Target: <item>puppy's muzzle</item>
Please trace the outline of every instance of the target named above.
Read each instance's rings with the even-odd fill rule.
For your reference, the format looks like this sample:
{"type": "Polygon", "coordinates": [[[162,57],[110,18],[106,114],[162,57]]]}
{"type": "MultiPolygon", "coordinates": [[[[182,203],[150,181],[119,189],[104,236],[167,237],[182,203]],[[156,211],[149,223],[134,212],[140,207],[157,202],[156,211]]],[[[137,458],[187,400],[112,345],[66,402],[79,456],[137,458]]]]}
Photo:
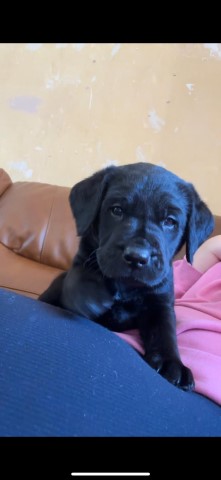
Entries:
{"type": "Polygon", "coordinates": [[[137,268],[141,269],[148,266],[149,267],[160,268],[161,264],[160,260],[160,256],[155,249],[148,248],[134,245],[135,246],[128,246],[124,249],[123,254],[123,258],[124,262],[133,268],[137,268]]]}

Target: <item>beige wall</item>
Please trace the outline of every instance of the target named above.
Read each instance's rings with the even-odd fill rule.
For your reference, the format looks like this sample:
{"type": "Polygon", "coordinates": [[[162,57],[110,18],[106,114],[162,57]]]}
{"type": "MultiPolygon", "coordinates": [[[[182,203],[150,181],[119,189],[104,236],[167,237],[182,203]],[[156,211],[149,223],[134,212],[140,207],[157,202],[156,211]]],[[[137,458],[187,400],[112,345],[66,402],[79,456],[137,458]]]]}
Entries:
{"type": "Polygon", "coordinates": [[[1,100],[0,117],[0,166],[6,169],[14,180],[33,180],[70,186],[96,170],[113,162],[117,165],[139,161],[147,161],[162,165],[195,184],[199,192],[215,213],[221,213],[221,44],[130,44],[0,44],[0,96],[1,100]]]}

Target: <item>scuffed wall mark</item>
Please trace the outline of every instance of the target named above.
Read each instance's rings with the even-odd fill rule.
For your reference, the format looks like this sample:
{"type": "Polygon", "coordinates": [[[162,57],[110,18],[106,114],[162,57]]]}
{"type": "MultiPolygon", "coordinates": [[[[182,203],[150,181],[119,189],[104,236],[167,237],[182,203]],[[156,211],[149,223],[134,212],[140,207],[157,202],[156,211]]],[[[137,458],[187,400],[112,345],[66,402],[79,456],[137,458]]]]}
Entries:
{"type": "Polygon", "coordinates": [[[40,146],[36,146],[33,148],[37,151],[41,151],[44,149],[40,146]]]}
{"type": "Polygon", "coordinates": [[[148,112],[148,119],[151,126],[155,131],[156,132],[160,132],[162,127],[165,125],[165,121],[159,117],[158,116],[155,110],[152,110],[148,112]]]}
{"type": "Polygon", "coordinates": [[[92,104],[92,100],[93,96],[92,87],[90,87],[90,91],[89,104],[89,109],[91,109],[92,104]]]}
{"type": "Polygon", "coordinates": [[[75,43],[77,44],[72,44],[73,48],[74,48],[79,52],[85,47],[85,43],[75,43]]]}
{"type": "Polygon", "coordinates": [[[66,43],[56,43],[55,46],[57,48],[63,48],[67,47],[68,44],[66,43]]]}
{"type": "Polygon", "coordinates": [[[192,92],[194,87],[194,84],[189,83],[187,84],[186,85],[186,86],[189,92],[188,92],[190,96],[192,92]]]}
{"type": "Polygon", "coordinates": [[[51,78],[47,79],[45,85],[47,89],[51,89],[55,88],[56,85],[59,84],[60,79],[60,75],[58,74],[54,74],[51,78]]]}
{"type": "Polygon", "coordinates": [[[64,78],[63,81],[64,86],[65,84],[68,85],[68,84],[70,85],[71,84],[77,87],[82,83],[81,79],[78,77],[72,78],[74,77],[70,78],[66,77],[68,78],[64,78]]]}
{"type": "Polygon", "coordinates": [[[119,165],[119,161],[114,159],[107,159],[106,161],[101,164],[101,168],[106,168],[110,166],[117,166],[119,165]]]}
{"type": "Polygon", "coordinates": [[[36,51],[40,49],[43,45],[43,43],[30,43],[26,44],[26,49],[33,51],[36,51]]]}
{"type": "Polygon", "coordinates": [[[17,96],[9,99],[9,104],[12,109],[18,110],[29,113],[36,113],[42,101],[42,99],[38,97],[26,96],[17,96]]]}
{"type": "Polygon", "coordinates": [[[53,89],[54,87],[54,81],[51,79],[47,79],[45,83],[46,90],[47,89],[53,89]]]}
{"type": "Polygon", "coordinates": [[[52,76],[45,81],[45,88],[48,89],[53,89],[61,85],[63,86],[68,85],[72,85],[76,87],[77,87],[81,84],[81,80],[78,76],[74,78],[73,77],[69,75],[65,75],[61,77],[60,74],[57,73],[52,76]]]}
{"type": "Polygon", "coordinates": [[[166,163],[162,161],[160,161],[156,163],[156,165],[161,167],[166,168],[166,163]]]}
{"type": "Polygon", "coordinates": [[[175,126],[174,133],[177,133],[179,129],[180,128],[176,127],[175,126]]]}
{"type": "Polygon", "coordinates": [[[96,76],[95,75],[91,78],[91,82],[95,82],[96,80],[96,76]]]}
{"type": "Polygon", "coordinates": [[[25,161],[13,161],[8,163],[9,168],[10,168],[15,171],[23,173],[24,177],[27,179],[32,177],[33,171],[33,170],[29,168],[27,162],[25,161]]]}
{"type": "Polygon", "coordinates": [[[120,43],[116,43],[116,45],[115,43],[112,49],[111,54],[112,57],[116,55],[119,51],[121,47],[121,44],[120,43]]]}
{"type": "Polygon", "coordinates": [[[136,160],[139,162],[146,162],[148,161],[146,156],[141,146],[137,146],[136,151],[136,160]]]}
{"type": "Polygon", "coordinates": [[[217,43],[205,43],[203,44],[204,48],[211,50],[210,51],[210,56],[215,57],[221,58],[221,45],[217,43]]]}

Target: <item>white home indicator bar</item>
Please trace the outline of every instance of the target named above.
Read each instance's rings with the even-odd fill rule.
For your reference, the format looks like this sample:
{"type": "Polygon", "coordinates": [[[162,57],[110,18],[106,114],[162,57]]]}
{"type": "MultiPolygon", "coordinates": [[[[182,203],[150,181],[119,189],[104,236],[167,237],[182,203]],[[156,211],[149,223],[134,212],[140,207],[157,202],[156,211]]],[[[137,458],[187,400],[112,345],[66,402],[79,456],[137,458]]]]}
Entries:
{"type": "Polygon", "coordinates": [[[73,476],[108,476],[112,477],[117,476],[140,476],[144,477],[146,476],[150,476],[150,473],[148,472],[136,472],[138,473],[132,472],[110,472],[81,472],[77,473],[73,472],[70,474],[73,476]]]}

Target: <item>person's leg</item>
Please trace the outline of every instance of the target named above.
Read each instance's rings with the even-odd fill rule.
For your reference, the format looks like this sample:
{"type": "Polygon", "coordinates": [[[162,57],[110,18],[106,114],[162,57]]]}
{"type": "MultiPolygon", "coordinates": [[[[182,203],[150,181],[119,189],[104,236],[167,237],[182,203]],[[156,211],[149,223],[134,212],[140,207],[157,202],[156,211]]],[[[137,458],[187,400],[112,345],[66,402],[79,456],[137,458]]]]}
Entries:
{"type": "Polygon", "coordinates": [[[221,436],[221,424],[220,407],[209,400],[195,393],[186,393],[174,387],[148,366],[133,349],[113,333],[86,319],[73,317],[60,309],[1,289],[0,294],[0,389],[1,393],[0,424],[0,436],[180,436],[221,436]]]}

